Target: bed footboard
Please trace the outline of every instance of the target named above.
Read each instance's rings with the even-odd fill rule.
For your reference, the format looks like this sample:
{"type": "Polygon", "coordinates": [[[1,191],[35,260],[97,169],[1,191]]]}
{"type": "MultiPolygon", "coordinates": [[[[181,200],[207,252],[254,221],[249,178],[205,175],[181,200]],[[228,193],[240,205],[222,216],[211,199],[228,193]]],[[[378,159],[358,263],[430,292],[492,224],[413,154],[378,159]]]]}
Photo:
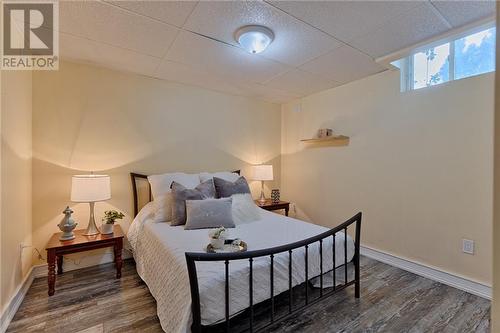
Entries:
{"type": "Polygon", "coordinates": [[[231,332],[229,306],[230,302],[229,287],[229,266],[231,261],[247,259],[249,267],[249,322],[248,331],[253,332],[261,331],[286,319],[301,310],[354,284],[356,298],[360,298],[360,235],[362,214],[360,212],[342,224],[316,236],[292,243],[276,247],[252,251],[236,253],[222,253],[214,254],[189,252],[185,254],[186,258],[191,291],[192,305],[192,332],[202,332],[204,328],[201,323],[200,298],[196,262],[218,261],[225,263],[225,323],[225,332],[231,332]],[[266,256],[270,258],[270,321],[255,327],[254,323],[253,276],[253,259],[266,256]],[[288,252],[289,274],[289,288],[288,311],[276,319],[275,311],[274,276],[274,258],[276,254],[288,252]],[[292,276],[292,252],[299,248],[304,248],[305,270],[305,300],[303,305],[293,307],[292,276]],[[319,278],[320,282],[319,296],[311,300],[308,292],[308,282],[315,277],[309,277],[308,254],[309,245],[319,242],[320,272],[319,278]],[[334,269],[332,273],[333,286],[328,292],[324,292],[323,278],[323,254],[323,240],[333,236],[332,252],[333,264],[334,269]],[[352,260],[354,267],[354,280],[348,281],[347,242],[347,231],[352,225],[355,229],[354,256],[352,260]],[[335,265],[335,235],[340,232],[344,232],[345,236],[344,245],[344,265],[335,265]],[[343,284],[337,285],[335,271],[344,268],[345,279],[343,284]]]}

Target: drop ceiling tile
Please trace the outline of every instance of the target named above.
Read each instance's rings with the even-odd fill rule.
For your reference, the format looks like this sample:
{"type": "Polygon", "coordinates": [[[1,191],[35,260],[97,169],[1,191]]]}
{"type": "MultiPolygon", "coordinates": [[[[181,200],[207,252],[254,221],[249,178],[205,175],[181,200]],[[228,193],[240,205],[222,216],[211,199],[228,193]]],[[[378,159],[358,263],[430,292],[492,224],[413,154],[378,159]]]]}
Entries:
{"type": "Polygon", "coordinates": [[[211,39],[188,32],[182,31],[179,35],[169,51],[166,59],[176,62],[186,64],[197,69],[230,78],[235,81],[242,81],[247,82],[260,83],[288,70],[288,66],[254,55],[248,53],[238,48],[215,41],[211,39]]]}
{"type": "Polygon", "coordinates": [[[202,87],[208,89],[227,93],[237,95],[247,95],[248,93],[244,88],[222,77],[197,69],[191,67],[187,65],[166,60],[163,60],[158,68],[156,72],[155,77],[166,80],[202,87]]]}
{"type": "Polygon", "coordinates": [[[60,11],[60,31],[73,35],[90,39],[123,48],[158,57],[162,57],[166,52],[178,33],[178,29],[172,26],[161,23],[145,17],[133,14],[115,6],[105,3],[93,1],[62,1],[59,3],[60,11]]]}
{"type": "Polygon", "coordinates": [[[184,28],[234,45],[238,45],[234,38],[234,34],[239,27],[252,24],[263,25],[274,31],[275,38],[272,44],[259,55],[293,66],[297,66],[302,64],[341,45],[338,41],[324,33],[290,16],[278,9],[262,1],[223,1],[219,2],[201,1],[185,23],[184,28]]]}
{"type": "Polygon", "coordinates": [[[381,26],[389,20],[417,6],[422,3],[416,1],[270,1],[269,3],[298,18],[316,27],[341,40],[347,42],[355,38],[366,34],[381,26]]]}
{"type": "Polygon", "coordinates": [[[167,1],[135,0],[133,1],[106,1],[108,2],[134,12],[156,19],[160,21],[180,27],[182,26],[197,3],[197,1],[167,1]]]}
{"type": "Polygon", "coordinates": [[[273,103],[285,103],[301,97],[299,94],[294,93],[287,91],[279,89],[272,88],[269,86],[261,84],[246,84],[242,86],[244,87],[249,97],[255,98],[267,101],[273,103]]]}
{"type": "Polygon", "coordinates": [[[341,83],[327,80],[320,76],[296,69],[293,69],[288,72],[278,76],[263,84],[271,88],[283,90],[291,92],[302,97],[317,92],[338,86],[341,83]]]}
{"type": "Polygon", "coordinates": [[[430,3],[424,2],[421,5],[390,21],[380,28],[368,34],[353,40],[349,44],[375,58],[380,57],[413,45],[421,41],[442,33],[448,30],[447,24],[441,18],[436,15],[435,11],[430,3]]]}
{"type": "Polygon", "coordinates": [[[131,51],[104,44],[90,40],[62,33],[60,35],[60,55],[61,59],[86,63],[123,71],[127,71],[149,76],[152,76],[157,67],[160,63],[161,59],[131,51]]]}
{"type": "Polygon", "coordinates": [[[201,87],[212,90],[264,100],[273,103],[283,103],[300,97],[299,95],[279,89],[275,89],[261,84],[257,84],[240,82],[236,83],[227,78],[222,77],[208,72],[192,68],[186,65],[166,60],[163,60],[156,73],[155,77],[162,79],[201,87]]]}
{"type": "Polygon", "coordinates": [[[158,69],[155,77],[165,80],[182,83],[207,89],[234,95],[243,96],[261,100],[272,103],[284,103],[300,97],[298,95],[285,91],[268,87],[261,84],[241,83],[235,83],[225,78],[220,77],[207,72],[203,72],[192,68],[186,65],[165,60],[163,60],[158,69]]]}
{"type": "Polygon", "coordinates": [[[437,1],[433,0],[432,3],[453,27],[458,27],[490,16],[493,17],[495,13],[495,1],[437,1]]]}
{"type": "Polygon", "coordinates": [[[334,50],[327,54],[319,57],[303,65],[299,68],[311,73],[316,74],[337,82],[345,83],[359,79],[385,70],[386,68],[378,64],[370,57],[349,46],[344,46],[334,50]]]}

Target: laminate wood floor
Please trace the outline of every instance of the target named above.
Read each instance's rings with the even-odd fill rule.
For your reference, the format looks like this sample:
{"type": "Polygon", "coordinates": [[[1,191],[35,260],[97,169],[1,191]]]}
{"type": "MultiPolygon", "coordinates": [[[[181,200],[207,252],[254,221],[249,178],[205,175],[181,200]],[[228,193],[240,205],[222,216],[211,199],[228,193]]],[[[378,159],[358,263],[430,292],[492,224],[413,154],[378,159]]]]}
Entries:
{"type": "MultiPolygon", "coordinates": [[[[353,286],[308,308],[291,319],[273,328],[271,332],[482,332],[489,332],[490,302],[484,299],[362,256],[361,263],[361,299],[353,298],[353,286]]],[[[156,313],[156,304],[147,287],[137,275],[133,260],[128,260],[124,263],[122,280],[115,280],[113,263],[65,273],[57,278],[55,295],[48,298],[46,279],[40,278],[35,280],[9,327],[7,332],[60,332],[68,333],[127,332],[162,332],[156,313]]]]}

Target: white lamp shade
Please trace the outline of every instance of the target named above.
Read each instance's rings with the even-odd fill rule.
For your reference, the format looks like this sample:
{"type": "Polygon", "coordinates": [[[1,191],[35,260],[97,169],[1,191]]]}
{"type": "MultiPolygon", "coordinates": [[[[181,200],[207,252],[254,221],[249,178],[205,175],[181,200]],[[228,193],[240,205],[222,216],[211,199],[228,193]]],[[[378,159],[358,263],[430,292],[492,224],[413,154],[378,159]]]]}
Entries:
{"type": "Polygon", "coordinates": [[[273,166],[271,165],[256,165],[252,167],[253,172],[252,179],[254,180],[265,181],[269,181],[273,180],[273,166]]]}
{"type": "Polygon", "coordinates": [[[76,175],[72,177],[71,201],[76,202],[94,202],[107,200],[111,198],[110,177],[106,175],[76,175]]]}

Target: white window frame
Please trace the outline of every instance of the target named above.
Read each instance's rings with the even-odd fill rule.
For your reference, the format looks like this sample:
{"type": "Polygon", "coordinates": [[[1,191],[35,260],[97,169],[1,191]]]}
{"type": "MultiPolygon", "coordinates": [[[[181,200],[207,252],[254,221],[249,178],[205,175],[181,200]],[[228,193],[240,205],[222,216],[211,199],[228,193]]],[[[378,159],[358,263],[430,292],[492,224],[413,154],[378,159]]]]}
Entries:
{"type": "MultiPolygon", "coordinates": [[[[401,75],[401,90],[402,92],[415,90],[414,87],[414,74],[413,72],[414,68],[413,63],[414,55],[420,52],[424,52],[428,49],[449,43],[450,44],[449,63],[449,80],[438,84],[437,85],[455,80],[455,41],[478,32],[493,28],[497,25],[492,21],[475,27],[458,34],[426,44],[412,50],[408,56],[397,61],[398,63],[395,67],[399,67],[401,75]]],[[[418,88],[417,91],[424,88],[418,88]]]]}

